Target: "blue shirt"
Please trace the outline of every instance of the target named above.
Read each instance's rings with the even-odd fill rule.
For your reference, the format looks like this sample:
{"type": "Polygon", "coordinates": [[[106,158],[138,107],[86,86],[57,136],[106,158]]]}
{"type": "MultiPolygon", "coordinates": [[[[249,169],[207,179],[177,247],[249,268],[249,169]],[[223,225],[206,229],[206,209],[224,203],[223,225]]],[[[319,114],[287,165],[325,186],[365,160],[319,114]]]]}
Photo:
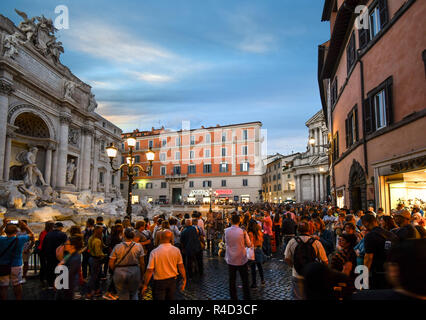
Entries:
{"type": "Polygon", "coordinates": [[[18,241],[16,245],[14,243],[0,258],[0,264],[9,265],[13,267],[22,266],[23,262],[22,253],[23,255],[23,250],[24,246],[30,239],[29,235],[21,235],[17,237],[8,237],[0,236],[0,254],[9,246],[11,242],[15,241],[16,238],[18,238],[18,241]],[[13,262],[10,264],[11,260],[13,262]]]}

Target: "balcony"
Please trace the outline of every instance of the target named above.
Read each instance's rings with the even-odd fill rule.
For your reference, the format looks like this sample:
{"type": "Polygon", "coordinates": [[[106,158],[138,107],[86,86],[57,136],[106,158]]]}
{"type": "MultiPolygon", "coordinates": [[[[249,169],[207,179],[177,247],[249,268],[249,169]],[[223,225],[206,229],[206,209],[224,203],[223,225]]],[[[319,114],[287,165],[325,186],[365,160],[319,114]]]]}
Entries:
{"type": "Polygon", "coordinates": [[[173,174],[169,175],[166,175],[165,177],[166,181],[185,181],[187,179],[187,175],[185,174],[173,174]]]}

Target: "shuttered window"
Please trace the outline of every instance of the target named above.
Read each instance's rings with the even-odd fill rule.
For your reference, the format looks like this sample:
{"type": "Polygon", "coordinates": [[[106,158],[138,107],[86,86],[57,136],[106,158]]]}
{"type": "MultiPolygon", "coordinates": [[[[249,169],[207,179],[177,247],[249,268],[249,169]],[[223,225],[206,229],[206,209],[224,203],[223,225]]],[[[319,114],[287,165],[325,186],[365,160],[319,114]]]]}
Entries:
{"type": "Polygon", "coordinates": [[[370,134],[393,123],[393,91],[392,93],[393,81],[391,76],[376,88],[369,93],[367,98],[364,102],[364,123],[366,134],[370,134]]]}
{"type": "Polygon", "coordinates": [[[358,134],[358,115],[357,104],[351,111],[348,115],[347,119],[345,121],[346,142],[346,147],[348,148],[355,143],[359,139],[358,134]]]}
{"type": "Polygon", "coordinates": [[[349,74],[350,71],[355,62],[356,58],[356,53],[355,36],[354,32],[353,32],[350,38],[347,48],[346,52],[347,56],[347,73],[349,74]]]}
{"type": "Polygon", "coordinates": [[[374,39],[379,32],[384,28],[389,21],[389,12],[388,7],[387,0],[377,0],[373,5],[369,7],[368,13],[368,17],[365,17],[365,19],[368,19],[368,29],[363,28],[359,29],[359,45],[360,49],[364,49],[367,45],[370,40],[374,39]]]}
{"type": "Polygon", "coordinates": [[[337,95],[338,97],[337,88],[337,77],[336,77],[333,82],[331,86],[331,105],[334,106],[337,101],[337,95]]]}

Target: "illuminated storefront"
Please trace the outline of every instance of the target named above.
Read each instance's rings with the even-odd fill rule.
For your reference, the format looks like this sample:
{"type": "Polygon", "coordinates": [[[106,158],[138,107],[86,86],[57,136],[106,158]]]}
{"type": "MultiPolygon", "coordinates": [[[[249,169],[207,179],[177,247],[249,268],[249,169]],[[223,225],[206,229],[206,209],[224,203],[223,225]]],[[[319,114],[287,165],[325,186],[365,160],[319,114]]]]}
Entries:
{"type": "Polygon", "coordinates": [[[376,199],[379,199],[378,203],[378,207],[383,207],[386,213],[390,213],[390,210],[395,209],[400,202],[410,208],[417,203],[424,211],[426,208],[426,154],[421,155],[417,154],[391,161],[374,164],[376,185],[376,199]]]}

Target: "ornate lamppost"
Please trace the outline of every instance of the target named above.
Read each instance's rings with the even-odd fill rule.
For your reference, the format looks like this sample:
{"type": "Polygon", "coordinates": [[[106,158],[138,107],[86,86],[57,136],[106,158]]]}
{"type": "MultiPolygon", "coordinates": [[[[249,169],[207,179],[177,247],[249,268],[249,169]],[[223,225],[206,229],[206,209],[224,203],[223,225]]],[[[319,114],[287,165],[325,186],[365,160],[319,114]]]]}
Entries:
{"type": "Polygon", "coordinates": [[[110,162],[111,167],[114,172],[120,171],[122,168],[127,167],[127,175],[129,179],[128,193],[127,214],[131,221],[132,205],[132,196],[133,178],[135,175],[135,170],[136,166],[141,171],[148,174],[152,168],[152,163],[156,154],[149,147],[149,151],[146,152],[146,157],[149,162],[149,166],[146,169],[140,165],[135,163],[135,159],[133,156],[133,150],[136,145],[136,139],[130,136],[127,140],[127,144],[129,148],[129,153],[126,159],[126,163],[121,164],[119,168],[114,168],[113,162],[117,155],[118,149],[112,144],[108,147],[106,149],[110,162]]]}
{"type": "Polygon", "coordinates": [[[210,207],[209,212],[212,212],[212,188],[210,188],[209,191],[210,203],[210,207]]]}

